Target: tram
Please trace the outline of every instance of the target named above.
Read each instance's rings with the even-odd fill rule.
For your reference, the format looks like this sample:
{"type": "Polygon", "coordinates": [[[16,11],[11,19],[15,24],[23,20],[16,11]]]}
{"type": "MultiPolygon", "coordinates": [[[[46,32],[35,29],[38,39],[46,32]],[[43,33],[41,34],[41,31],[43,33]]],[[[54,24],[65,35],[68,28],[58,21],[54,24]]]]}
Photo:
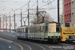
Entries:
{"type": "Polygon", "coordinates": [[[61,40],[62,42],[66,42],[65,41],[68,36],[75,36],[75,28],[70,26],[70,23],[66,23],[65,26],[66,27],[61,28],[61,38],[62,36],[61,40]]]}
{"type": "Polygon", "coordinates": [[[20,38],[34,40],[44,41],[53,42],[57,42],[61,41],[61,27],[59,23],[55,23],[49,22],[51,23],[45,23],[33,25],[29,26],[25,26],[17,28],[17,38],[20,38]]]}
{"type": "Polygon", "coordinates": [[[62,36],[61,40],[62,42],[66,42],[65,41],[68,36],[75,36],[75,28],[71,27],[65,27],[61,29],[61,38],[62,36]]]}

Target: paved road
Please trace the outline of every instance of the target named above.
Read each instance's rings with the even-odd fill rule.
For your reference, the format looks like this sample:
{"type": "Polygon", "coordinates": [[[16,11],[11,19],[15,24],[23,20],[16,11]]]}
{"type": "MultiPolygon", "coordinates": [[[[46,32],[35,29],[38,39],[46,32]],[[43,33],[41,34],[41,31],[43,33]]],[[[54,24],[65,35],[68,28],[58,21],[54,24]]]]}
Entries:
{"type": "Polygon", "coordinates": [[[20,47],[16,45],[12,44],[14,43],[8,42],[0,38],[0,50],[20,50],[20,47]]]}
{"type": "Polygon", "coordinates": [[[13,41],[13,42],[17,43],[22,46],[23,50],[71,50],[75,50],[75,44],[64,44],[66,43],[53,44],[45,43],[47,44],[35,42],[24,40],[19,40],[15,37],[17,36],[15,36],[10,33],[7,33],[3,32],[5,33],[0,33],[0,37],[6,39],[13,41]],[[68,49],[68,48],[69,48],[70,49],[68,49]]]}

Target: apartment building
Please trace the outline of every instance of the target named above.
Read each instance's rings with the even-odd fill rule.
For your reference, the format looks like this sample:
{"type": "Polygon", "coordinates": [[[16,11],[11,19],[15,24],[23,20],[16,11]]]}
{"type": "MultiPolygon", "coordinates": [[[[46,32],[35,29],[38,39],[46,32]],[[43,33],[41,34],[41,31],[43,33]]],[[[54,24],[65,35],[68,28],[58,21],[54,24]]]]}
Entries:
{"type": "Polygon", "coordinates": [[[63,23],[65,27],[65,23],[70,23],[71,28],[72,27],[75,27],[75,0],[63,0],[63,23]]]}
{"type": "Polygon", "coordinates": [[[71,21],[72,19],[71,23],[74,28],[75,26],[75,0],[71,0],[71,12],[72,16],[71,14],[71,21]]]}

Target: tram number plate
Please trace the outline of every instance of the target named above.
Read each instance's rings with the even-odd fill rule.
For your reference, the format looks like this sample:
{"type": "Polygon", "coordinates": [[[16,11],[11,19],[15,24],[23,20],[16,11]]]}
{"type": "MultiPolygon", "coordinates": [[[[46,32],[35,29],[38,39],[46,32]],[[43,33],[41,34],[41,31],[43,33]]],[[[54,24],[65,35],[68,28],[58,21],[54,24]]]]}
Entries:
{"type": "Polygon", "coordinates": [[[75,42],[74,40],[73,42],[75,42]]]}

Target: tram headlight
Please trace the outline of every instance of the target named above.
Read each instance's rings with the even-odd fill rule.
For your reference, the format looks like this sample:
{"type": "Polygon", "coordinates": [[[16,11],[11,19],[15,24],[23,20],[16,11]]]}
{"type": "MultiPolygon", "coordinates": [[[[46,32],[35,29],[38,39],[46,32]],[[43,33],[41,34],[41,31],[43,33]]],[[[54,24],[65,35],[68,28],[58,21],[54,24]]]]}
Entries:
{"type": "Polygon", "coordinates": [[[57,38],[59,38],[58,35],[57,38]]]}
{"type": "Polygon", "coordinates": [[[71,39],[68,40],[71,41],[71,39]]]}
{"type": "Polygon", "coordinates": [[[62,40],[63,38],[63,36],[61,35],[62,40]]]}

